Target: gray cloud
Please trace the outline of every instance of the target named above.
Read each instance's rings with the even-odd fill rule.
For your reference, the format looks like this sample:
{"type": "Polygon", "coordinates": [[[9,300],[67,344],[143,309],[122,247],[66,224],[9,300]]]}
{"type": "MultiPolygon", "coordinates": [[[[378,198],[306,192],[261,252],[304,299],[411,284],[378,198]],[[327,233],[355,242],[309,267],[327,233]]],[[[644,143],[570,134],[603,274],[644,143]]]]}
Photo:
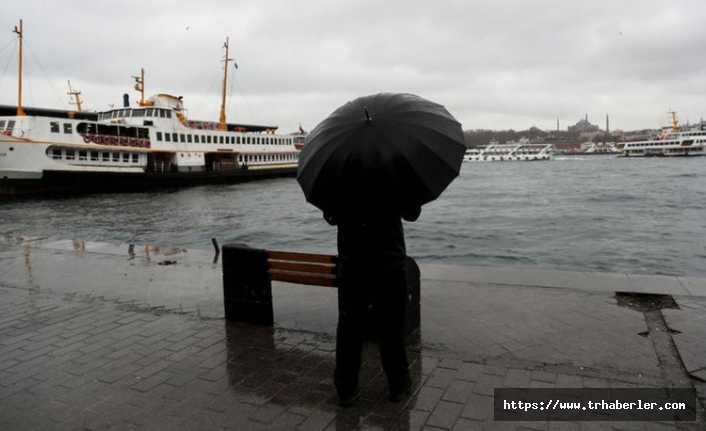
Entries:
{"type": "MultiPolygon", "coordinates": [[[[299,122],[309,129],[341,104],[354,97],[380,91],[410,91],[442,103],[468,128],[554,128],[557,116],[565,127],[585,114],[601,125],[607,112],[614,127],[628,129],[662,126],[669,108],[679,111],[683,120],[697,121],[704,112],[706,59],[699,52],[706,37],[706,4],[700,1],[614,1],[570,2],[548,1],[368,1],[204,1],[196,3],[130,1],[46,2],[32,0],[4,5],[0,23],[0,49],[13,39],[11,28],[21,16],[26,24],[28,104],[66,107],[65,79],[82,88],[89,108],[101,110],[118,103],[124,91],[135,97],[130,76],[146,67],[148,91],[183,94],[191,117],[216,119],[221,75],[221,45],[226,35],[231,37],[232,53],[240,65],[233,78],[229,117],[235,121],[277,124],[285,131],[294,130],[299,122]]],[[[0,78],[1,103],[14,103],[15,60],[0,78]]],[[[0,51],[0,68],[4,67],[14,50],[0,51]]]]}

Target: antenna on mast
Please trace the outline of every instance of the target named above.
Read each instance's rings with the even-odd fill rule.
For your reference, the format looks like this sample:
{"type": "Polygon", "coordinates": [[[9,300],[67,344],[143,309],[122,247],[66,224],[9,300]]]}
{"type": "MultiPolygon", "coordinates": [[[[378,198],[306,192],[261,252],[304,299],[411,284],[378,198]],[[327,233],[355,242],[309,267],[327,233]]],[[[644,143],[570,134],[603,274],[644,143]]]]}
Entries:
{"type": "Polygon", "coordinates": [[[68,81],[68,85],[69,91],[66,93],[70,96],[73,97],[73,101],[69,101],[70,104],[76,106],[76,111],[78,112],[82,112],[82,106],[83,100],[80,99],[81,92],[80,90],[76,90],[72,89],[71,84],[69,79],[68,81]]]}
{"type": "MultiPolygon", "coordinates": [[[[226,100],[227,77],[228,63],[234,60],[229,57],[229,38],[227,37],[225,42],[223,46],[225,50],[225,55],[222,61],[224,62],[224,74],[222,92],[222,98],[219,117],[218,130],[227,130],[225,110],[226,100]]],[[[233,64],[237,69],[237,62],[233,64]]]]}
{"type": "Polygon", "coordinates": [[[18,36],[19,51],[18,52],[18,98],[17,109],[16,116],[25,116],[26,114],[23,108],[22,99],[23,58],[23,22],[20,18],[19,26],[15,26],[13,32],[17,34],[18,36]]]}

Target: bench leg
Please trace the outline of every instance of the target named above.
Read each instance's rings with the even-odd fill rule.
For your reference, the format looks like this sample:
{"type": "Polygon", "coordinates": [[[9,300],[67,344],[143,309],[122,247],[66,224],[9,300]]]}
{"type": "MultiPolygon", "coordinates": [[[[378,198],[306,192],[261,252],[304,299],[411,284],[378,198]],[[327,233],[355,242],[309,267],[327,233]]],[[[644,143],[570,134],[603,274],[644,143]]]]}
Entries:
{"type": "Polygon", "coordinates": [[[225,315],[226,320],[268,325],[273,325],[273,312],[271,280],[268,272],[267,251],[251,248],[241,244],[226,244],[222,248],[223,288],[225,315]]]}

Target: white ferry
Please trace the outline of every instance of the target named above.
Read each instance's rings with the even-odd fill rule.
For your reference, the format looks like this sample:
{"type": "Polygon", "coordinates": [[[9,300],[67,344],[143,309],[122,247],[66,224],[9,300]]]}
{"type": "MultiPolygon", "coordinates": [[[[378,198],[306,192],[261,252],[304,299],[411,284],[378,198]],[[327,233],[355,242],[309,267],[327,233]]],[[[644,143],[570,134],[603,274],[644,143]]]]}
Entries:
{"type": "Polygon", "coordinates": [[[625,142],[623,147],[622,156],[627,157],[664,157],[687,156],[702,156],[706,154],[704,148],[706,145],[706,130],[700,128],[682,131],[676,118],[676,112],[669,112],[672,116],[672,123],[671,128],[668,127],[657,139],[641,141],[625,142]]]}
{"type": "Polygon", "coordinates": [[[528,139],[524,138],[516,142],[501,144],[494,142],[483,148],[468,149],[464,156],[464,161],[527,161],[550,160],[553,158],[552,147],[550,144],[531,144],[528,139]]]}
{"type": "Polygon", "coordinates": [[[72,111],[23,107],[22,102],[22,20],[15,31],[18,35],[20,51],[17,106],[0,105],[0,196],[36,192],[73,191],[103,191],[145,188],[155,185],[179,185],[233,181],[283,175],[295,175],[298,157],[304,138],[302,133],[284,135],[275,133],[278,127],[225,123],[225,92],[229,58],[227,40],[225,44],[223,96],[219,122],[193,121],[186,117],[182,98],[167,94],[158,94],[148,99],[144,98],[144,70],[135,80],[140,99],[136,106],[131,106],[125,94],[123,107],[103,112],[81,112],[78,98],[78,110],[72,111]]]}

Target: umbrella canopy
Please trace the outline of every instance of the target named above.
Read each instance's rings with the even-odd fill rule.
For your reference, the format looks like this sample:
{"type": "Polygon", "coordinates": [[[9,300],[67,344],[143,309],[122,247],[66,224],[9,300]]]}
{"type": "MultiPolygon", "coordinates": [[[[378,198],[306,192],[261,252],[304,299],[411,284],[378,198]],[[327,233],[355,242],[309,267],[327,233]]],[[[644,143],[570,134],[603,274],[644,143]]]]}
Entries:
{"type": "Polygon", "coordinates": [[[328,213],[377,211],[382,207],[401,210],[420,206],[437,198],[459,173],[464,153],[466,149],[461,124],[441,105],[411,94],[382,93],[356,99],[338,108],[309,134],[299,158],[297,178],[309,202],[328,213]]]}

